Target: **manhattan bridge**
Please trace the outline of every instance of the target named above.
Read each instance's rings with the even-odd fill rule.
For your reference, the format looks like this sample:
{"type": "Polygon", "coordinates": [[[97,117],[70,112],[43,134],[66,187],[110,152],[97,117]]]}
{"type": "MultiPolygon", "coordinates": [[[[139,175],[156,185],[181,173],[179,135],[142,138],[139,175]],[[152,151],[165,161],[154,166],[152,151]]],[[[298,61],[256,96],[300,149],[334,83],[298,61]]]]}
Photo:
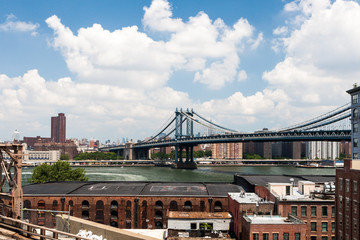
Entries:
{"type": "Polygon", "coordinates": [[[349,118],[351,117],[350,102],[329,112],[304,122],[280,129],[274,130],[264,130],[247,133],[234,130],[217,124],[205,118],[193,110],[176,109],[172,116],[168,120],[160,129],[159,131],[150,138],[136,143],[130,143],[123,145],[102,148],[101,151],[111,151],[123,156],[127,159],[148,159],[148,153],[151,148],[171,146],[175,147],[175,164],[179,164],[186,163],[191,165],[193,162],[193,147],[199,144],[242,142],[279,142],[284,141],[288,142],[295,141],[351,141],[351,126],[349,118]],[[182,155],[182,151],[186,151],[186,158],[183,162],[182,155]]]}

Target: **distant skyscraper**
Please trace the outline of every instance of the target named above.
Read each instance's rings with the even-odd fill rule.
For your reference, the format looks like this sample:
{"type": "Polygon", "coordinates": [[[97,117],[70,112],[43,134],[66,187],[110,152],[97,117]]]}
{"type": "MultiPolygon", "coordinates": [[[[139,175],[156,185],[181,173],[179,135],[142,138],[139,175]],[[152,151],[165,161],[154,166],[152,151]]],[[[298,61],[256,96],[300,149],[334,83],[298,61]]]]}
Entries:
{"type": "Polygon", "coordinates": [[[51,140],[52,142],[61,143],[65,143],[66,137],[66,118],[64,114],[65,113],[59,113],[57,117],[51,117],[51,140]]]}

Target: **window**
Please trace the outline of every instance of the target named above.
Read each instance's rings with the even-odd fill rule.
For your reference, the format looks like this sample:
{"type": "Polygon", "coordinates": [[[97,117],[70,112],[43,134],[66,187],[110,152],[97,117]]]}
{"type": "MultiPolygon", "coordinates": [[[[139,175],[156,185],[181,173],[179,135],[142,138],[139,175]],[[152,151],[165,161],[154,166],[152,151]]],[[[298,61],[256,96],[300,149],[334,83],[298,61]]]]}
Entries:
{"type": "Polygon", "coordinates": [[[334,217],[335,215],[335,206],[332,206],[331,210],[332,208],[332,211],[331,216],[334,217]]]}
{"type": "Polygon", "coordinates": [[[318,238],[315,236],[311,236],[310,239],[312,240],[316,240],[318,238]]]}
{"type": "Polygon", "coordinates": [[[192,209],[192,205],[191,201],[186,201],[184,204],[184,209],[188,211],[190,211],[192,209]]]}
{"type": "Polygon", "coordinates": [[[279,235],[280,234],[276,233],[271,234],[273,235],[273,240],[279,240],[279,235]]]}
{"type": "Polygon", "coordinates": [[[317,222],[311,222],[311,231],[316,231],[316,226],[317,222]]]}
{"type": "Polygon", "coordinates": [[[328,240],[328,237],[326,236],[322,236],[322,240],[328,240]]]}
{"type": "Polygon", "coordinates": [[[354,214],[357,214],[358,210],[357,209],[358,203],[355,199],[353,202],[353,210],[354,214]]]}
{"type": "Polygon", "coordinates": [[[283,235],[283,239],[285,240],[289,240],[289,233],[284,233],[283,235]]]}
{"type": "Polygon", "coordinates": [[[343,189],[343,179],[341,178],[339,178],[339,186],[338,186],[340,191],[344,190],[343,189]]]}
{"type": "Polygon", "coordinates": [[[303,217],[307,216],[307,207],[305,206],[301,206],[301,216],[303,217]]]}
{"type": "Polygon", "coordinates": [[[356,107],[353,112],[353,118],[358,118],[359,114],[358,115],[358,110],[356,107]]]}
{"type": "Polygon", "coordinates": [[[322,206],[322,216],[328,216],[328,207],[326,206],[322,206]]]}
{"type": "Polygon", "coordinates": [[[341,196],[339,196],[339,208],[342,209],[343,207],[343,197],[341,196]]]}
{"type": "Polygon", "coordinates": [[[346,179],[346,192],[349,192],[350,190],[350,180],[348,179],[346,179]]]}
{"type": "Polygon", "coordinates": [[[358,192],[357,187],[357,181],[353,181],[353,190],[354,194],[357,194],[357,190],[358,192]]]}
{"type": "Polygon", "coordinates": [[[204,201],[200,201],[200,211],[205,211],[206,207],[205,209],[205,202],[204,201]]]}
{"type": "Polygon", "coordinates": [[[353,218],[353,230],[355,234],[353,235],[356,235],[357,229],[357,219],[355,218],[353,218]]]}
{"type": "Polygon", "coordinates": [[[358,125],[359,124],[355,123],[353,125],[353,132],[356,133],[358,132],[358,125]]]}
{"type": "Polygon", "coordinates": [[[113,209],[117,209],[118,207],[118,202],[114,200],[111,202],[111,208],[113,209]]]}
{"type": "Polygon", "coordinates": [[[353,147],[358,147],[358,140],[359,139],[355,138],[353,140],[353,147]]]}
{"type": "Polygon", "coordinates": [[[89,207],[89,202],[86,200],[85,199],[82,203],[82,208],[84,209],[88,209],[89,207]]]}
{"type": "Polygon", "coordinates": [[[286,195],[290,195],[290,186],[286,186],[286,195]]]}
{"type": "Polygon", "coordinates": [[[297,206],[292,206],[291,209],[291,214],[295,216],[297,216],[297,206]]]}
{"type": "Polygon", "coordinates": [[[195,223],[191,223],[191,228],[192,230],[196,230],[197,228],[197,224],[195,223]]]}
{"type": "Polygon", "coordinates": [[[104,205],[103,201],[100,200],[96,202],[96,209],[99,210],[103,210],[104,209],[104,205]]]}
{"type": "Polygon", "coordinates": [[[178,205],[176,201],[171,201],[170,204],[170,210],[173,211],[177,211],[178,209],[178,205]]]}
{"type": "Polygon", "coordinates": [[[336,227],[335,222],[332,222],[331,224],[332,228],[332,232],[335,232],[335,225],[336,227]]]}
{"type": "Polygon", "coordinates": [[[328,230],[328,223],[326,222],[322,222],[322,232],[327,232],[328,230]]]}
{"type": "Polygon", "coordinates": [[[301,237],[300,233],[295,233],[295,240],[300,240],[300,235],[301,237]]]}
{"type": "Polygon", "coordinates": [[[269,234],[267,233],[263,233],[263,240],[269,240],[269,234]]]}
{"type": "Polygon", "coordinates": [[[316,206],[311,206],[311,215],[312,217],[317,216],[317,212],[316,214],[317,210],[316,212],[316,206]]]}
{"type": "Polygon", "coordinates": [[[358,153],[353,153],[353,159],[360,159],[358,157],[358,153]]]}
{"type": "Polygon", "coordinates": [[[220,201],[216,201],[214,205],[214,210],[217,211],[222,211],[222,203],[220,201]]]}
{"type": "Polygon", "coordinates": [[[253,233],[253,240],[259,240],[259,234],[257,233],[253,233]]]}
{"type": "Polygon", "coordinates": [[[358,102],[358,95],[356,94],[354,95],[352,95],[352,104],[357,104],[358,102]]]}

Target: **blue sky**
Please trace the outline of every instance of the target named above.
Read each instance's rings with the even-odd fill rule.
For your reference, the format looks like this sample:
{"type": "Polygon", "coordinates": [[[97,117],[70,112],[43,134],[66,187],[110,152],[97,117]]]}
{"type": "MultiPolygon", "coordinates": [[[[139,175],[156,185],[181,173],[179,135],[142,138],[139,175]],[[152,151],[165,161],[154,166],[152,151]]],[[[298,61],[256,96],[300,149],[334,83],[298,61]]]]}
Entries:
{"type": "Polygon", "coordinates": [[[176,107],[192,107],[197,112],[228,128],[250,132],[264,128],[276,129],[307,120],[349,102],[346,92],[360,78],[360,25],[360,7],[357,1],[298,0],[268,1],[235,0],[221,1],[210,0],[188,1],[145,0],[137,1],[8,1],[0,0],[0,108],[0,140],[8,140],[15,129],[19,130],[22,136],[50,136],[50,117],[62,111],[67,115],[67,137],[112,140],[124,138],[142,139],[154,133],[169,117],[176,107]]]}

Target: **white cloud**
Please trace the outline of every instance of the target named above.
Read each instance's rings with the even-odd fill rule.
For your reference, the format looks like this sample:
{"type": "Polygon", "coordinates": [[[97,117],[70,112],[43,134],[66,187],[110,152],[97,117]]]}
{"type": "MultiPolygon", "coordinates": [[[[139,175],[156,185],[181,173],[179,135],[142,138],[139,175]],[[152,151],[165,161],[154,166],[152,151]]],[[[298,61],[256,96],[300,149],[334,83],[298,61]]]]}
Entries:
{"type": "Polygon", "coordinates": [[[36,31],[39,26],[39,24],[37,23],[33,24],[35,23],[28,22],[18,21],[14,14],[10,14],[4,23],[0,24],[0,29],[1,31],[10,32],[31,32],[32,37],[37,35],[37,31],[36,31]]]}
{"type": "Polygon", "coordinates": [[[315,116],[325,112],[318,112],[330,110],[336,106],[340,106],[349,101],[348,95],[345,91],[352,88],[352,84],[360,80],[360,44],[360,34],[358,30],[360,26],[360,5],[353,1],[345,1],[339,0],[332,3],[326,0],[304,0],[302,1],[294,1],[284,6],[285,10],[298,13],[288,21],[289,25],[278,27],[274,34],[281,34],[283,29],[289,29],[288,35],[274,40],[276,50],[284,50],[285,56],[283,61],[278,63],[274,69],[263,73],[263,79],[269,82],[271,88],[284,90],[291,98],[289,108],[305,114],[300,118],[304,120],[309,116],[315,116]]]}
{"type": "Polygon", "coordinates": [[[68,67],[72,72],[76,73],[80,80],[113,84],[117,86],[145,88],[156,88],[165,86],[174,71],[183,70],[194,72],[194,79],[212,88],[220,88],[236,79],[239,70],[239,63],[240,53],[248,46],[252,49],[256,48],[262,41],[262,33],[258,33],[257,37],[253,39],[255,30],[246,19],[239,19],[232,27],[228,26],[220,19],[212,21],[206,13],[200,12],[186,22],[178,18],[173,18],[169,2],[162,0],[154,0],[149,7],[144,7],[145,14],[142,21],[146,29],[162,33],[169,33],[169,39],[165,41],[157,41],[151,38],[147,34],[140,32],[137,26],[126,27],[112,32],[102,28],[100,24],[95,24],[91,27],[79,29],[76,35],[67,27],[63,25],[56,15],[45,20],[49,27],[54,30],[55,36],[53,43],[54,47],[60,49],[66,60],[68,67]],[[213,75],[217,76],[216,80],[213,75]]]}

